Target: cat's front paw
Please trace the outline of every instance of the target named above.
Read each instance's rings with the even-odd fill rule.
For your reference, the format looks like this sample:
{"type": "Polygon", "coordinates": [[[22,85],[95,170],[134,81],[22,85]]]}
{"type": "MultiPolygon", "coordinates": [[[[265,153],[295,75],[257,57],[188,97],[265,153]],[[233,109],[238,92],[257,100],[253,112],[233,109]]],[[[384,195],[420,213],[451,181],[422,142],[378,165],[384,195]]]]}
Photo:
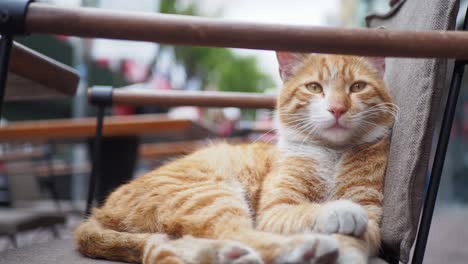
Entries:
{"type": "Polygon", "coordinates": [[[314,230],[319,232],[332,234],[333,233],[348,235],[352,235],[358,237],[364,234],[367,229],[368,221],[367,213],[363,207],[349,200],[338,200],[336,201],[329,202],[323,205],[315,221],[314,230]]]}
{"type": "Polygon", "coordinates": [[[338,259],[335,264],[351,264],[349,263],[356,264],[365,264],[369,263],[368,258],[368,256],[364,253],[356,249],[350,248],[346,248],[344,249],[340,249],[340,254],[338,259]]]}

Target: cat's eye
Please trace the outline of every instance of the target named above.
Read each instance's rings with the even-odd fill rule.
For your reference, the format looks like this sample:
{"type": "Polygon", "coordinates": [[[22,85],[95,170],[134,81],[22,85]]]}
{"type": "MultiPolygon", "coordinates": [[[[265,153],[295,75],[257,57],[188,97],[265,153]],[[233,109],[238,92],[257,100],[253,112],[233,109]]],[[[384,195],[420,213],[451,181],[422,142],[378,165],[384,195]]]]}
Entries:
{"type": "Polygon", "coordinates": [[[311,83],[309,83],[305,84],[305,86],[309,91],[313,93],[318,94],[323,92],[323,89],[321,85],[317,83],[313,82],[311,83]]]}
{"type": "Polygon", "coordinates": [[[350,92],[354,93],[362,91],[367,85],[367,83],[361,81],[353,83],[350,87],[350,92]]]}

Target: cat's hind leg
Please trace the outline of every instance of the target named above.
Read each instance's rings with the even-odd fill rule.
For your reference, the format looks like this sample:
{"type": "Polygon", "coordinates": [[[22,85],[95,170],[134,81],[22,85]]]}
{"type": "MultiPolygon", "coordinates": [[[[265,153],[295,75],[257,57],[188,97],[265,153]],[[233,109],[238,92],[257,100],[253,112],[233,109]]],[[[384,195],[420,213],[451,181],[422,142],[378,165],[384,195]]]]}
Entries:
{"type": "Polygon", "coordinates": [[[191,236],[185,236],[181,238],[172,240],[167,243],[163,246],[160,246],[160,237],[156,236],[149,239],[146,245],[143,260],[144,264],[168,263],[205,264],[263,264],[262,259],[258,253],[252,249],[236,241],[195,238],[191,236]],[[173,257],[175,253],[177,256],[173,257]]]}

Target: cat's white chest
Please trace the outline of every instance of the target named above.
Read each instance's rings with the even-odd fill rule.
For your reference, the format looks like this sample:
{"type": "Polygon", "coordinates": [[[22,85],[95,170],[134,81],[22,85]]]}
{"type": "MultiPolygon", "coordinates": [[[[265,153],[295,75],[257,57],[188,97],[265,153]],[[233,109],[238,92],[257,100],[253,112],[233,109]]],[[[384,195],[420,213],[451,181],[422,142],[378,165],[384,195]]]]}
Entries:
{"type": "Polygon", "coordinates": [[[341,157],[341,153],[334,151],[328,151],[317,156],[313,158],[316,162],[315,167],[316,176],[322,179],[325,184],[325,191],[324,200],[331,200],[336,184],[336,176],[339,170],[341,157]]]}
{"type": "Polygon", "coordinates": [[[331,197],[334,191],[336,183],[336,176],[339,171],[341,158],[343,154],[343,152],[326,148],[321,146],[309,145],[296,145],[293,143],[288,142],[287,144],[279,144],[280,148],[285,156],[298,156],[312,160],[311,161],[310,166],[310,176],[320,178],[325,186],[323,186],[325,193],[324,197],[328,201],[331,197]]]}

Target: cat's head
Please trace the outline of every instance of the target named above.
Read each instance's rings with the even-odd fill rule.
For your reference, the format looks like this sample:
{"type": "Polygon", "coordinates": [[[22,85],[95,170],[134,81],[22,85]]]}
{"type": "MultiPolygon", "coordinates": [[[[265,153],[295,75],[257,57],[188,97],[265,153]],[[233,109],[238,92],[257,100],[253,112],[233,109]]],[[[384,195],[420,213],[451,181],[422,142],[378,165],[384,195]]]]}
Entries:
{"type": "Polygon", "coordinates": [[[286,140],[304,143],[311,142],[316,142],[336,147],[346,146],[375,141],[389,133],[394,121],[397,111],[383,80],[385,65],[384,58],[371,58],[352,56],[317,54],[303,54],[284,52],[277,52],[283,86],[278,99],[277,110],[280,137],[286,140]]]}

